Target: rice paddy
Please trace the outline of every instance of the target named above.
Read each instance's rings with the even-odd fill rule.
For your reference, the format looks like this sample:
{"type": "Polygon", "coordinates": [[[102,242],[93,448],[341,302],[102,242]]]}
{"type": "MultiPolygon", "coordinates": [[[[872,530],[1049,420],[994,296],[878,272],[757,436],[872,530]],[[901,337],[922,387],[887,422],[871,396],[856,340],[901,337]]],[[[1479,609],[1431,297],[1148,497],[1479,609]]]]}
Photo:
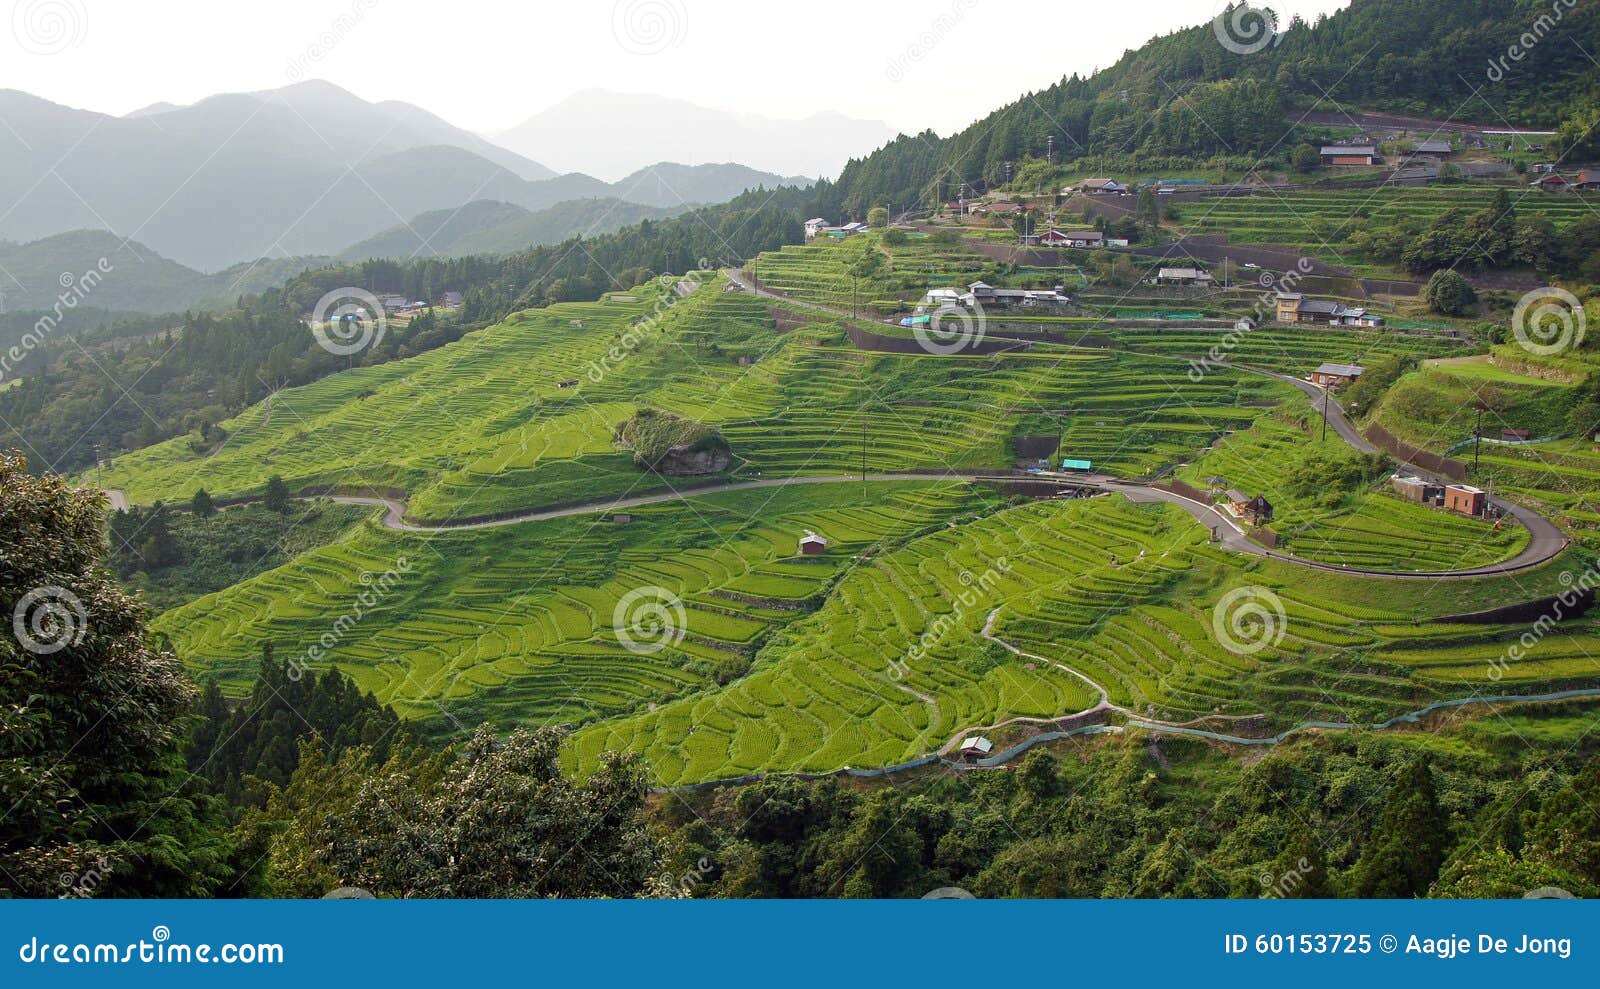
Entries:
{"type": "MultiPolygon", "coordinates": [[[[682,783],[766,771],[890,765],[935,751],[969,730],[1084,711],[1105,696],[1117,710],[1170,721],[1253,716],[1279,731],[1305,720],[1376,720],[1479,688],[1519,628],[1430,624],[1429,619],[1559,590],[1554,565],[1503,581],[1384,582],[1239,556],[1210,543],[1207,530],[1174,506],[1130,504],[1118,496],[1029,502],[931,476],[927,481],[824,482],[718,493],[631,509],[473,530],[390,531],[375,518],[340,540],[162,615],[156,623],[199,677],[239,695],[252,681],[262,648],[317,668],[335,665],[424,729],[446,735],[474,725],[577,725],[568,758],[581,769],[614,747],[642,753],[659,782],[682,783]],[[1214,607],[1239,587],[1264,587],[1282,604],[1283,634],[1256,651],[1229,650],[1215,632],[1214,607]],[[662,597],[672,633],[640,650],[620,614],[642,594],[662,597]],[[797,540],[808,531],[827,540],[824,553],[802,555],[797,540]]],[[[1094,327],[1100,347],[1047,345],[987,356],[880,353],[850,347],[841,320],[745,294],[710,276],[683,298],[670,278],[604,300],[528,311],[433,352],[284,391],[226,423],[228,442],[203,457],[179,439],[119,458],[103,476],[136,502],[255,495],[275,473],[296,489],[401,489],[413,520],[449,522],[664,488],[614,441],[618,424],[649,407],[720,428],[736,458],[720,480],[812,478],[868,472],[988,472],[1017,466],[1021,437],[1056,439],[1056,453],[1128,479],[1165,477],[1267,494],[1288,552],[1351,568],[1451,569],[1507,558],[1527,536],[1398,501],[1373,479],[1329,498],[1295,474],[1343,449],[1314,435],[1303,394],[1234,362],[1299,374],[1325,360],[1454,354],[1457,342],[1435,337],[1304,328],[1252,331],[1198,375],[1189,364],[1220,341],[1216,330],[1094,327]]],[[[848,263],[868,238],[777,251],[759,262],[762,284],[814,301],[848,305],[848,263]]],[[[1587,621],[1559,626],[1538,649],[1498,666],[1494,684],[1563,685],[1600,678],[1600,635],[1587,621]]],[[[889,301],[967,277],[983,264],[956,246],[917,241],[891,249],[893,265],[855,293],[889,301]]]]}

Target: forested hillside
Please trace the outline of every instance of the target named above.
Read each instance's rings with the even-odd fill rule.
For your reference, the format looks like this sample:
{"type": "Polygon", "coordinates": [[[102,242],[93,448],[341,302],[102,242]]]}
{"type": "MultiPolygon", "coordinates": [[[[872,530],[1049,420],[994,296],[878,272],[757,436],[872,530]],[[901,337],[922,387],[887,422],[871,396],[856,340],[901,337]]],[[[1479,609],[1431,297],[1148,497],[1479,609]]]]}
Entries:
{"type": "MultiPolygon", "coordinates": [[[[1147,162],[1154,156],[1287,156],[1293,145],[1282,141],[1293,110],[1319,105],[1323,110],[1381,110],[1499,127],[1534,125],[1550,128],[1592,110],[1597,94],[1591,54],[1600,49],[1600,19],[1593,5],[1578,4],[1546,31],[1544,42],[1527,47],[1524,35],[1552,16],[1550,0],[1356,0],[1346,9],[1313,22],[1282,23],[1275,44],[1242,55],[1222,46],[1210,21],[1157,38],[1092,77],[1071,76],[1005,106],[946,139],[929,132],[896,140],[866,158],[850,161],[838,180],[818,189],[832,211],[858,217],[873,204],[925,201],[955,195],[964,181],[976,189],[1004,181],[1006,163],[1044,157],[1051,137],[1057,161],[1135,154],[1147,162]],[[1508,47],[1520,41],[1528,51],[1517,62],[1506,58],[1508,47]]],[[[1239,22],[1250,28],[1259,15],[1247,11],[1239,22]]]]}

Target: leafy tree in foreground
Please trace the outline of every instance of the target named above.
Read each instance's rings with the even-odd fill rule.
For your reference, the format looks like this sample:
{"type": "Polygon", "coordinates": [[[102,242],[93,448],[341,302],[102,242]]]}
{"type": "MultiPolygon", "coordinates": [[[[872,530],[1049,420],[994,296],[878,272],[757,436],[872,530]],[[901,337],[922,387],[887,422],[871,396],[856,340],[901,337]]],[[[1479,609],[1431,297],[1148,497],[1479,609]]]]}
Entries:
{"type": "Polygon", "coordinates": [[[204,488],[199,488],[191,499],[191,511],[196,515],[202,518],[209,518],[215,513],[216,507],[212,498],[204,488]]]}
{"type": "Polygon", "coordinates": [[[1352,871],[1350,894],[1362,898],[1406,898],[1426,895],[1439,871],[1450,843],[1447,819],[1439,804],[1431,773],[1426,761],[1418,758],[1404,769],[1392,788],[1379,825],[1352,871]]]}
{"type": "Polygon", "coordinates": [[[643,823],[647,783],[635,757],[609,755],[597,772],[579,784],[562,774],[558,753],[567,733],[557,729],[517,730],[500,742],[486,725],[466,743],[457,760],[431,760],[406,750],[381,766],[352,749],[337,768],[313,750],[301,750],[301,767],[287,786],[273,795],[267,812],[247,822],[261,834],[273,835],[273,877],[280,891],[319,895],[336,886],[357,886],[380,896],[490,898],[647,896],[655,891],[661,851],[643,823]]]}
{"type": "Polygon", "coordinates": [[[184,717],[193,698],[175,655],[149,645],[140,602],[120,589],[102,568],[105,503],[99,494],[72,488],[58,475],[30,476],[21,455],[0,455],[0,615],[6,623],[0,638],[0,804],[9,809],[0,820],[0,889],[15,895],[207,896],[224,891],[235,873],[214,800],[191,791],[179,750],[184,717]]]}

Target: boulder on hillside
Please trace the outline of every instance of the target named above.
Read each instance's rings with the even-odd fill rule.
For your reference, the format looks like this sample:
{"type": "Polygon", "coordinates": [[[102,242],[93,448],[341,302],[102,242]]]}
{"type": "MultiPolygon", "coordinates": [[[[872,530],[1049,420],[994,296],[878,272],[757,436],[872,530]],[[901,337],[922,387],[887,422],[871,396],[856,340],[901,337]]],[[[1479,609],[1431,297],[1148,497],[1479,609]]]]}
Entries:
{"type": "Polygon", "coordinates": [[[644,469],[667,476],[693,476],[719,473],[728,467],[732,459],[731,450],[726,440],[716,428],[660,410],[644,408],[619,426],[615,437],[619,444],[633,451],[635,463],[644,469]]]}

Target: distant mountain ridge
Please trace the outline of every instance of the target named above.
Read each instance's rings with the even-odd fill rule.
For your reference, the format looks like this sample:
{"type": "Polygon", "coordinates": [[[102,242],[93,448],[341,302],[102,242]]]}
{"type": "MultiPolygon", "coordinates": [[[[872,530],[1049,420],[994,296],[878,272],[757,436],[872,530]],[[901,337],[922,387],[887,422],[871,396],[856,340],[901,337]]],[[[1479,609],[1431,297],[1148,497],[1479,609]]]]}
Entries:
{"type": "Polygon", "coordinates": [[[88,285],[82,304],[105,310],[162,313],[230,306],[239,295],[254,293],[283,282],[307,269],[324,266],[332,259],[324,257],[298,257],[265,259],[239,264],[212,274],[203,274],[155,252],[149,247],[102,230],[79,230],[59,234],[23,245],[0,241],[0,267],[10,273],[0,297],[5,311],[48,310],[58,302],[64,276],[80,278],[89,271],[103,271],[88,285]]]}
{"type": "Polygon", "coordinates": [[[571,200],[534,212],[504,202],[478,201],[456,209],[429,212],[344,249],[338,257],[351,261],[379,258],[409,259],[414,258],[506,254],[532,247],[558,243],[573,236],[595,236],[619,230],[647,219],[661,219],[679,214],[690,207],[653,207],[608,197],[571,200]]]}
{"type": "Polygon", "coordinates": [[[624,176],[657,159],[699,164],[736,160],[758,170],[815,177],[837,175],[847,160],[892,139],[895,131],[883,122],[858,120],[827,112],[801,120],[785,120],[712,109],[681,100],[648,94],[620,93],[588,88],[506,130],[489,136],[514,152],[534,155],[561,171],[576,171],[603,176],[624,176]]]}
{"type": "Polygon", "coordinates": [[[0,186],[22,196],[0,219],[0,239],[26,243],[77,230],[108,229],[190,269],[212,272],[255,257],[328,256],[422,214],[491,199],[536,212],[570,200],[611,197],[659,208],[724,201],[753,186],[783,183],[781,175],[730,165],[662,166],[628,178],[625,190],[583,174],[555,175],[550,169],[404,103],[369,103],[329,83],[307,82],[272,92],[217,95],[187,107],[156,104],[121,118],[68,108],[14,90],[0,91],[0,186]]]}

